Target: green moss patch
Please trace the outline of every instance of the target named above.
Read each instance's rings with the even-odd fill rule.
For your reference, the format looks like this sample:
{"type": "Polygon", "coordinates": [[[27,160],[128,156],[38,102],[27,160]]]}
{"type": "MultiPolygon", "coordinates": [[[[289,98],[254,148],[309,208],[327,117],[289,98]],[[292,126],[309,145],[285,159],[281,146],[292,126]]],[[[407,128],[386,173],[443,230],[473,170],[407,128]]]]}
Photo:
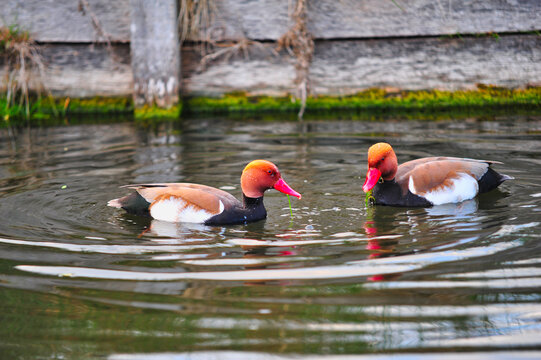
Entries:
{"type": "Polygon", "coordinates": [[[226,94],[221,97],[190,97],[184,99],[184,105],[185,113],[223,113],[246,112],[271,111],[283,112],[292,111],[298,111],[301,102],[295,100],[291,97],[250,96],[243,92],[234,92],[226,94]]]}
{"type": "MultiPolygon", "coordinates": [[[[480,85],[477,90],[457,91],[441,91],[437,90],[421,91],[389,91],[382,89],[371,89],[347,96],[315,96],[307,98],[306,107],[306,112],[334,111],[341,110],[374,112],[431,111],[486,107],[525,107],[539,110],[541,101],[541,88],[511,89],[480,85]]],[[[184,103],[186,113],[224,113],[268,111],[275,112],[298,112],[301,102],[290,97],[249,96],[243,93],[231,93],[218,98],[199,97],[187,98],[184,103]]]]}
{"type": "Polygon", "coordinates": [[[32,114],[35,116],[41,113],[46,114],[51,114],[55,116],[59,114],[63,116],[71,114],[101,114],[124,113],[131,113],[133,110],[133,104],[130,97],[103,97],[81,98],[67,98],[42,99],[37,102],[36,111],[32,114]]]}
{"type": "Polygon", "coordinates": [[[134,113],[136,120],[142,121],[151,120],[162,120],[177,119],[180,117],[182,110],[182,105],[181,104],[168,108],[160,108],[156,106],[144,106],[140,108],[135,109],[134,113]]]}
{"type": "MultiPolygon", "coordinates": [[[[62,98],[40,97],[32,99],[30,110],[30,118],[35,119],[45,119],[63,117],[72,114],[101,114],[124,113],[129,113],[133,112],[133,106],[131,98],[127,97],[104,97],[82,98],[62,98]]],[[[6,101],[5,97],[0,97],[0,114],[4,120],[18,120],[25,117],[24,107],[17,105],[6,106],[6,101]]]]}
{"type": "Polygon", "coordinates": [[[133,111],[133,103],[131,97],[93,97],[95,98],[73,99],[61,99],[59,103],[62,111],[72,113],[125,113],[133,111]]]}

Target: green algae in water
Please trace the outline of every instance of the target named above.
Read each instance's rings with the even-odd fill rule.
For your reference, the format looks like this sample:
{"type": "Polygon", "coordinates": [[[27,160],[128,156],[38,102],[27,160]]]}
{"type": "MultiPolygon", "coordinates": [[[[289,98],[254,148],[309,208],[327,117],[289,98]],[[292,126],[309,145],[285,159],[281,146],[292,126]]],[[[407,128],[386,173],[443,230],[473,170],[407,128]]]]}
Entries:
{"type": "Polygon", "coordinates": [[[291,202],[289,194],[286,194],[288,199],[290,214],[290,215],[293,220],[293,214],[292,209],[291,202]]]}
{"type": "Polygon", "coordinates": [[[371,189],[370,191],[366,193],[365,200],[365,205],[367,208],[375,205],[376,203],[374,196],[372,194],[373,191],[371,189]]]}

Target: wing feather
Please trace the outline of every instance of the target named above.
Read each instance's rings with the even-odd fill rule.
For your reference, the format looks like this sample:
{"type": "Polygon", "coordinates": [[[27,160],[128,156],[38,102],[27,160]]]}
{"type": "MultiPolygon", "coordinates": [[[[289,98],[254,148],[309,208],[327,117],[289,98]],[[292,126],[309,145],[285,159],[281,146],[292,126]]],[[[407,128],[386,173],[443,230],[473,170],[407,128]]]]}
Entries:
{"type": "Polygon", "coordinates": [[[225,209],[240,203],[234,196],[227,192],[216,188],[204,185],[188,183],[157,183],[155,184],[135,184],[122,186],[125,187],[135,189],[144,199],[150,203],[154,202],[159,198],[164,198],[173,196],[178,197],[191,204],[203,209],[207,209],[213,211],[219,208],[219,201],[221,200],[225,209]]]}
{"type": "Polygon", "coordinates": [[[418,195],[421,194],[449,187],[453,181],[466,174],[478,180],[485,174],[492,162],[487,161],[445,157],[433,157],[420,159],[407,162],[399,166],[395,180],[402,186],[402,188],[407,190],[412,180],[418,195]]]}

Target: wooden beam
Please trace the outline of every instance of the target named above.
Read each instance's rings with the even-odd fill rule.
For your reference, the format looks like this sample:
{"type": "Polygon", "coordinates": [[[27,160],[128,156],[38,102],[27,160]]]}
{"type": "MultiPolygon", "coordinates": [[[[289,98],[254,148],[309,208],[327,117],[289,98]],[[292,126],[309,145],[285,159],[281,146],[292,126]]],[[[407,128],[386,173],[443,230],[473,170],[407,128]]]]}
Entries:
{"type": "MultiPolygon", "coordinates": [[[[518,1],[500,0],[481,1],[431,0],[319,0],[308,2],[308,29],[315,39],[354,39],[392,37],[418,37],[463,34],[524,32],[541,30],[541,0],[522,0],[518,1]]],[[[191,40],[205,40],[208,35],[218,40],[239,39],[246,38],[254,40],[276,40],[291,27],[288,5],[295,2],[280,0],[259,1],[255,0],[214,0],[215,8],[213,20],[208,29],[202,29],[198,37],[191,40]]]]}
{"type": "Polygon", "coordinates": [[[390,39],[343,41],[323,41],[316,44],[314,58],[310,73],[314,93],[329,94],[346,94],[373,87],[389,87],[408,90],[434,89],[453,90],[474,89],[479,84],[493,85],[512,88],[541,84],[541,37],[534,35],[510,35],[497,38],[490,36],[478,37],[390,39]]]}
{"type": "Polygon", "coordinates": [[[148,105],[167,108],[177,105],[179,101],[180,53],[177,19],[178,13],[176,0],[147,1],[143,0],[130,0],[131,16],[131,45],[132,65],[134,84],[134,102],[137,107],[148,105]]]}
{"type": "Polygon", "coordinates": [[[102,31],[106,33],[112,42],[130,42],[130,13],[129,0],[86,0],[89,10],[78,0],[0,0],[0,25],[8,26],[17,25],[23,30],[29,31],[34,39],[41,42],[105,42],[104,38],[100,36],[92,23],[92,15],[98,20],[102,31]]]}
{"type": "MultiPolygon", "coordinates": [[[[510,35],[497,38],[491,36],[479,37],[392,39],[316,41],[313,59],[310,69],[310,76],[313,94],[344,95],[375,87],[388,87],[408,90],[431,89],[457,90],[475,88],[478,83],[510,87],[541,86],[541,37],[534,35],[510,35]]],[[[295,77],[293,60],[285,54],[275,57],[257,47],[252,47],[248,59],[240,55],[227,60],[218,60],[203,69],[188,64],[198,64],[198,53],[196,49],[183,48],[183,56],[186,62],[183,73],[183,93],[189,95],[205,95],[212,96],[234,91],[245,91],[250,94],[265,94],[278,95],[293,91],[295,77]]]]}

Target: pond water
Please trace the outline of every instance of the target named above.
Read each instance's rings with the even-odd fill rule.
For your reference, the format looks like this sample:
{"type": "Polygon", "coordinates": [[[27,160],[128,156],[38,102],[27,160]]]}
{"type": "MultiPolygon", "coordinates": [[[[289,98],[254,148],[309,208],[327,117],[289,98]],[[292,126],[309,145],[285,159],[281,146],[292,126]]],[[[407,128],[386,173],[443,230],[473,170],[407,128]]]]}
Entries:
{"type": "Polygon", "coordinates": [[[362,121],[345,118],[328,121],[302,121],[207,118],[187,119],[177,124],[166,123],[150,128],[124,122],[0,130],[0,351],[2,358],[63,359],[293,359],[301,355],[316,359],[348,359],[361,354],[374,358],[453,358],[453,351],[480,358],[539,358],[541,345],[541,117],[468,118],[433,121],[402,120],[362,121]],[[240,197],[239,177],[246,163],[261,157],[277,163],[286,181],[304,196],[301,201],[293,198],[291,216],[286,195],[271,190],[265,194],[268,219],[247,225],[220,227],[166,223],[130,215],[106,206],[108,200],[130,193],[120,185],[148,182],[195,182],[223,188],[240,197]],[[425,156],[440,155],[486,159],[504,162],[494,168],[515,178],[494,191],[464,203],[424,209],[377,207],[366,208],[361,188],[366,170],[366,151],[371,144],[381,141],[391,142],[401,162],[425,156]]]}

